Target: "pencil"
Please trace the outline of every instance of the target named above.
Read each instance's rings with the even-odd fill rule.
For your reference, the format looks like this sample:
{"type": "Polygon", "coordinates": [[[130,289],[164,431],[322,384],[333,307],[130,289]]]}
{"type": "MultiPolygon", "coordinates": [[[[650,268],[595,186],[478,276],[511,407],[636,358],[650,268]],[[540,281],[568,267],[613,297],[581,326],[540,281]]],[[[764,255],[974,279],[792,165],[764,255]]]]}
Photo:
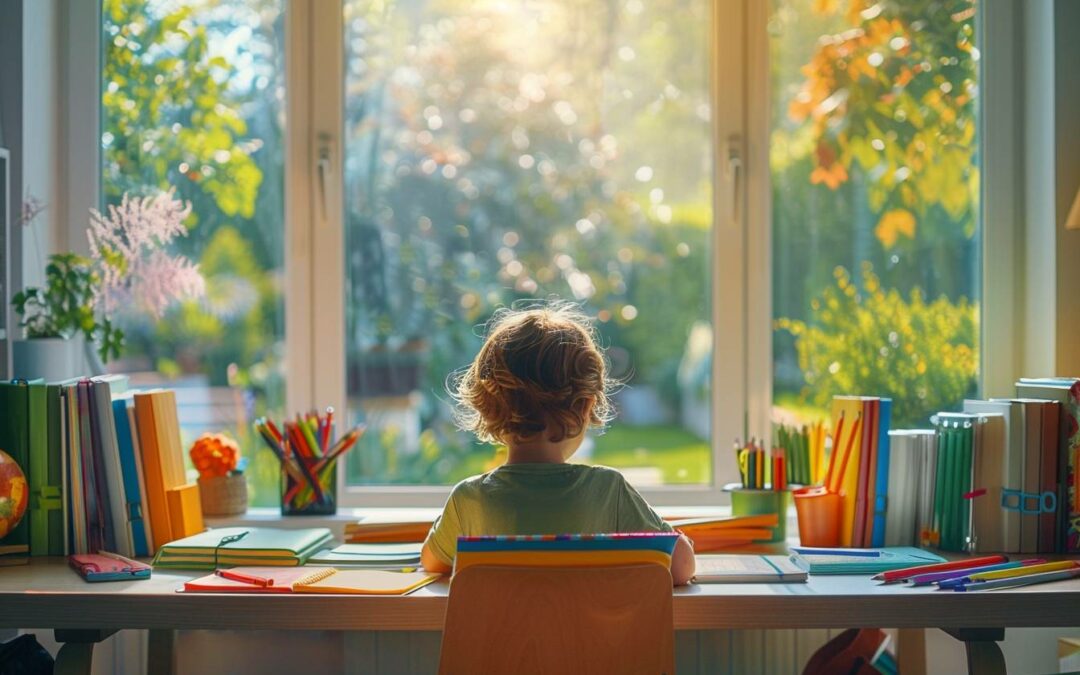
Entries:
{"type": "Polygon", "coordinates": [[[839,469],[839,474],[836,486],[829,491],[838,493],[843,482],[847,466],[851,455],[851,451],[853,447],[855,438],[858,435],[861,428],[861,412],[857,415],[847,442],[842,460],[839,469]]]}
{"type": "Polygon", "coordinates": [[[844,412],[842,409],[838,418],[836,427],[833,434],[832,445],[828,469],[825,479],[825,486],[827,490],[831,490],[832,480],[834,474],[836,459],[839,452],[839,442],[844,424],[844,412]]]}

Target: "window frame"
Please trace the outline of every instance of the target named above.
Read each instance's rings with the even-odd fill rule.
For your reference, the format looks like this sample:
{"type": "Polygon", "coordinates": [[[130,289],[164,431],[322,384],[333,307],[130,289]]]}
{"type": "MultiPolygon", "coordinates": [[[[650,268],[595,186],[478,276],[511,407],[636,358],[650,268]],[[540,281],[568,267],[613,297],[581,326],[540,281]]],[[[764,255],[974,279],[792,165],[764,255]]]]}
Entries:
{"type": "MultiPolygon", "coordinates": [[[[721,487],[737,476],[726,439],[770,429],[772,401],[771,229],[768,147],[769,66],[767,33],[768,3],[751,0],[712,0],[712,73],[714,173],[713,278],[712,485],[642,488],[642,495],[656,505],[713,505],[728,501],[721,487]],[[731,158],[739,162],[738,172],[728,168],[731,158]],[[740,330],[719,330],[735,321],[740,330]]],[[[286,267],[285,318],[287,410],[302,410],[325,404],[346,411],[344,304],[343,131],[343,21],[340,4],[315,0],[286,0],[286,166],[285,189],[286,267]]],[[[982,170],[980,222],[982,276],[979,390],[982,395],[1009,395],[1023,360],[1025,300],[1037,290],[1024,283],[1022,211],[1023,177],[1014,170],[1023,158],[1024,117],[1018,100],[1020,68],[1014,64],[1027,52],[1019,26],[1021,7],[1015,0],[985,0],[980,6],[978,34],[981,47],[979,116],[982,170]]],[[[62,47],[61,95],[69,104],[60,129],[67,137],[63,181],[69,216],[84,212],[78,204],[100,203],[100,159],[101,31],[84,31],[78,27],[101,23],[100,3],[63,2],[67,41],[62,47]]],[[[346,486],[345,471],[338,471],[338,494],[341,507],[441,506],[449,492],[449,486],[346,486]]],[[[78,251],[86,247],[81,219],[70,216],[58,240],[78,251]]]]}

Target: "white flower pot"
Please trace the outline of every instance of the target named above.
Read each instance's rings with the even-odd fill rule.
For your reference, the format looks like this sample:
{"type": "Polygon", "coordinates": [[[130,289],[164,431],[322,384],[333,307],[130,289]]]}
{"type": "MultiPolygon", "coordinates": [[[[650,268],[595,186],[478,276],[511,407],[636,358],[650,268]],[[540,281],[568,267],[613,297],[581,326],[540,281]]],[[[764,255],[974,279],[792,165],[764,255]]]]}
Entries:
{"type": "Polygon", "coordinates": [[[13,341],[13,374],[15,379],[33,379],[42,378],[49,382],[55,382],[91,374],[87,368],[85,352],[85,340],[80,336],[72,339],[54,338],[38,338],[13,341]]]}

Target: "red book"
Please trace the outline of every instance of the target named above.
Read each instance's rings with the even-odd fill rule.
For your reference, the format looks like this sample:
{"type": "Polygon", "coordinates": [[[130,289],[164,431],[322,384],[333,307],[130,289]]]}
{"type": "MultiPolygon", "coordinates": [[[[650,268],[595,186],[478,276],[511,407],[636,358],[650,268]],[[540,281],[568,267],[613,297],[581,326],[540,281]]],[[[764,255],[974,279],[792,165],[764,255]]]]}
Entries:
{"type": "Polygon", "coordinates": [[[864,398],[862,402],[862,409],[863,431],[860,442],[857,485],[855,499],[854,520],[851,545],[857,547],[865,546],[867,494],[868,479],[874,442],[874,408],[872,399],[864,398]]]}

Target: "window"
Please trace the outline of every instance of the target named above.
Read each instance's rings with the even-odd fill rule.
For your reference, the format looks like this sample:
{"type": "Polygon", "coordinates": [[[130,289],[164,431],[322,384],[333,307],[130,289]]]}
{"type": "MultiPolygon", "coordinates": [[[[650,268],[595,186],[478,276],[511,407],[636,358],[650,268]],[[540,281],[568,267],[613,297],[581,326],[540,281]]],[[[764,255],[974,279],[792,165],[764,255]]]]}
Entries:
{"type": "Polygon", "coordinates": [[[185,442],[206,429],[231,429],[252,459],[253,503],[276,505],[278,468],[250,434],[253,417],[333,404],[370,429],[341,474],[341,503],[441,504],[449,484],[498,463],[498,453],[453,430],[445,377],[470,361],[481,343],[482,326],[497,307],[549,295],[578,299],[596,319],[616,376],[628,383],[618,396],[619,417],[607,434],[590,436],[579,459],[616,466],[656,501],[716,501],[732,460],[724,449],[734,435],[763,435],[770,420],[797,421],[819,417],[833,393],[892,394],[896,426],[916,425],[976,390],[980,344],[979,65],[975,5],[969,0],[866,3],[859,0],[622,0],[606,3],[572,0],[366,2],[286,0],[103,0],[102,157],[104,201],[115,203],[123,192],[173,188],[194,207],[189,235],[178,243],[208,278],[208,297],[177,309],[159,324],[127,316],[128,349],[115,370],[135,373],[136,384],[166,383],[181,392],[185,442]]]}
{"type": "Polygon", "coordinates": [[[500,462],[496,451],[453,429],[444,383],[449,372],[466,365],[480,348],[483,325],[497,307],[552,295],[581,301],[596,321],[615,375],[628,384],[616,397],[620,416],[605,435],[589,435],[577,459],[618,467],[637,485],[711,484],[710,413],[711,338],[710,253],[713,214],[708,2],[692,0],[593,3],[576,0],[548,0],[537,2],[414,3],[409,5],[345,2],[345,93],[346,363],[350,412],[370,425],[365,444],[348,465],[348,483],[450,484],[500,462]]]}
{"type": "Polygon", "coordinates": [[[776,417],[788,422],[823,416],[835,393],[893,396],[894,428],[928,425],[930,414],[953,407],[975,393],[978,373],[980,273],[978,91],[975,2],[971,1],[870,3],[810,0],[773,0],[769,21],[771,113],[770,150],[773,237],[774,395],[776,417]]]}
{"type": "Polygon", "coordinates": [[[206,297],[172,309],[159,323],[132,313],[121,320],[127,343],[122,360],[108,364],[113,371],[131,373],[133,385],[176,388],[185,448],[203,431],[227,431],[239,441],[248,460],[249,487],[253,505],[277,504],[279,471],[276,459],[253,438],[251,423],[256,415],[283,413],[284,285],[283,167],[284,55],[282,40],[285,0],[178,2],[170,0],[105,0],[103,7],[103,44],[101,161],[105,204],[117,204],[126,191],[136,196],[170,188],[192,205],[188,235],[178,240],[178,249],[199,265],[207,285],[206,297]]]}

